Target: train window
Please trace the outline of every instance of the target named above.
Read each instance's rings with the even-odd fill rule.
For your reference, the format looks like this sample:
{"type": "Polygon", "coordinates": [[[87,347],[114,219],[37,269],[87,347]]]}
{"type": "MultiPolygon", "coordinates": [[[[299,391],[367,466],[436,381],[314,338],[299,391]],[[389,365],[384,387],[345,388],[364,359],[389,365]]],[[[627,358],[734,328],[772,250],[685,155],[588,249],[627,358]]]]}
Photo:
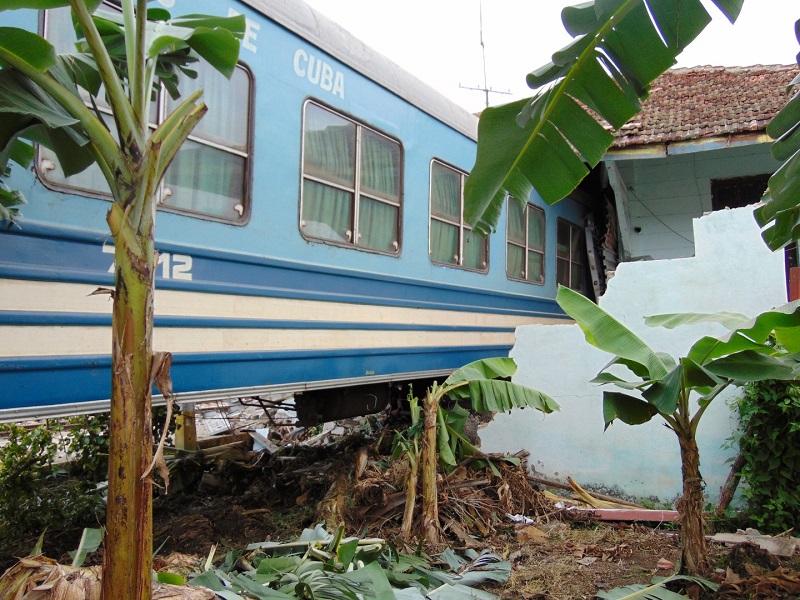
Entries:
{"type": "MultiPolygon", "coordinates": [[[[239,223],[246,221],[251,137],[249,124],[252,86],[249,72],[240,65],[229,80],[201,60],[191,67],[199,73],[195,80],[185,76],[181,80],[181,98],[174,100],[163,90],[151,104],[150,121],[153,129],[189,94],[202,88],[204,92],[203,100],[209,107],[209,111],[199,123],[168,169],[161,186],[159,208],[211,219],[239,223]]],[[[40,178],[56,187],[67,188],[94,195],[109,196],[108,187],[98,167],[94,165],[78,174],[65,178],[53,153],[40,146],[38,167],[40,178]]],[[[69,8],[45,11],[45,35],[60,53],[72,50],[75,39],[69,8]]],[[[99,110],[109,125],[113,125],[110,111],[101,95],[95,100],[99,110]]]]}
{"type": "Polygon", "coordinates": [[[488,239],[474,232],[465,222],[463,216],[464,205],[463,190],[467,174],[435,160],[431,163],[430,211],[430,228],[429,253],[432,262],[483,272],[488,272],[488,239]]]}
{"type": "Polygon", "coordinates": [[[206,63],[201,62],[194,68],[199,72],[196,79],[185,78],[181,83],[182,98],[174,100],[164,92],[165,116],[177,107],[183,98],[197,90],[203,89],[203,100],[210,110],[196,127],[165,173],[162,200],[163,206],[227,220],[239,220],[244,218],[249,147],[250,76],[244,68],[238,67],[229,80],[206,63]]]}
{"type": "Polygon", "coordinates": [[[304,109],[301,210],[300,215],[300,231],[304,237],[361,249],[397,255],[400,249],[400,212],[402,204],[402,152],[400,143],[364,125],[312,102],[306,102],[304,109]]]}
{"type": "Polygon", "coordinates": [[[583,228],[562,219],[557,220],[557,254],[556,261],[557,283],[581,292],[587,291],[586,281],[587,269],[587,256],[585,234],[583,228]]]}
{"type": "Polygon", "coordinates": [[[545,225],[545,214],[543,210],[529,203],[523,208],[516,199],[508,197],[507,240],[507,277],[511,279],[540,284],[544,283],[545,225]]]}

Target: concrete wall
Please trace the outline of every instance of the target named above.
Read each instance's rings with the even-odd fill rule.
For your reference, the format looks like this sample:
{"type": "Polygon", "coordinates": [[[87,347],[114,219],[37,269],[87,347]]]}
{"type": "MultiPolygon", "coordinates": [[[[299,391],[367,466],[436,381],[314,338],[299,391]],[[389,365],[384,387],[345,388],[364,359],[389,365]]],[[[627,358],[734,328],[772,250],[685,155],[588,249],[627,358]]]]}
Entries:
{"type": "MultiPolygon", "coordinates": [[[[680,461],[677,439],[658,418],[634,428],[618,421],[603,433],[602,388],[588,383],[612,357],[588,345],[576,324],[518,327],[515,346],[511,353],[519,368],[514,380],[552,395],[561,404],[561,411],[546,416],[529,409],[499,415],[481,432],[482,448],[488,452],[515,452],[522,448],[530,451],[530,464],[536,472],[562,481],[569,475],[584,485],[616,489],[635,497],[656,497],[667,502],[681,493],[680,461]]],[[[695,340],[706,334],[721,335],[725,329],[711,324],[669,330],[644,326],[643,317],[660,313],[733,311],[752,316],[786,301],[782,253],[770,253],[762,242],[750,208],[719,211],[693,221],[697,255],[691,258],[621,263],[599,304],[658,351],[667,351],[675,357],[683,355],[695,340]]],[[[734,452],[722,447],[737,425],[724,398],[716,398],[702,419],[698,433],[702,470],[710,500],[714,502],[731,466],[725,462],[734,452]]]]}
{"type": "Polygon", "coordinates": [[[725,148],[654,158],[615,161],[627,191],[627,210],[630,232],[630,244],[627,249],[631,257],[649,257],[655,259],[686,257],[694,255],[692,219],[711,210],[711,180],[758,175],[774,172],[780,164],[771,157],[768,143],[745,146],[725,148]]]}

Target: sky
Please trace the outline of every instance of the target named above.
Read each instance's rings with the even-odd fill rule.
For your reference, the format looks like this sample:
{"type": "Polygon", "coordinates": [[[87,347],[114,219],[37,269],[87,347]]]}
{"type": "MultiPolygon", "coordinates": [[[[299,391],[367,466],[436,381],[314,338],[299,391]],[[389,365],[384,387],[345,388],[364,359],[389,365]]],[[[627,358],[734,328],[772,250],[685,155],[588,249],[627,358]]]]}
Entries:
{"type": "MultiPolygon", "coordinates": [[[[549,61],[553,52],[566,45],[571,39],[561,25],[560,12],[564,6],[577,4],[580,0],[404,0],[392,2],[376,0],[304,0],[310,5],[338,23],[365,43],[468,110],[476,112],[485,107],[486,92],[464,89],[489,87],[497,93],[489,93],[489,105],[501,104],[533,95],[525,83],[526,74],[549,61]],[[486,80],[481,45],[481,23],[485,57],[486,80]]],[[[758,64],[793,64],[800,47],[794,35],[794,22],[800,18],[800,0],[747,0],[736,24],[732,26],[709,0],[702,0],[714,20],[678,58],[678,67],[703,65],[724,66],[744,66],[758,64]]]]}

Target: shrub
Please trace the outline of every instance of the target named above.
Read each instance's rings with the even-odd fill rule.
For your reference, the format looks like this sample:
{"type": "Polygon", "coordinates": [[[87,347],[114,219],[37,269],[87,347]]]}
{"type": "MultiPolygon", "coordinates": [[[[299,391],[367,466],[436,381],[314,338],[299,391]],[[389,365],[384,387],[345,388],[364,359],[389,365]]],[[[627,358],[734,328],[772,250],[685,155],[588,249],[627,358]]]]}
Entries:
{"type": "MultiPolygon", "coordinates": [[[[102,491],[92,480],[71,475],[67,464],[63,459],[70,446],[77,448],[82,444],[81,454],[87,469],[93,451],[88,440],[83,442],[85,430],[80,424],[88,419],[84,417],[67,433],[61,423],[48,423],[29,429],[13,424],[0,426],[0,432],[7,434],[7,443],[0,448],[0,542],[38,534],[47,529],[63,529],[93,525],[102,517],[105,502],[102,491]]],[[[95,447],[94,456],[100,455],[95,447]]]]}
{"type": "Polygon", "coordinates": [[[767,380],[746,385],[743,397],[737,403],[742,434],[740,441],[740,451],[745,461],[741,473],[742,478],[746,485],[742,492],[746,503],[746,515],[752,524],[763,533],[780,533],[800,524],[800,384],[788,381],[767,380]]]}

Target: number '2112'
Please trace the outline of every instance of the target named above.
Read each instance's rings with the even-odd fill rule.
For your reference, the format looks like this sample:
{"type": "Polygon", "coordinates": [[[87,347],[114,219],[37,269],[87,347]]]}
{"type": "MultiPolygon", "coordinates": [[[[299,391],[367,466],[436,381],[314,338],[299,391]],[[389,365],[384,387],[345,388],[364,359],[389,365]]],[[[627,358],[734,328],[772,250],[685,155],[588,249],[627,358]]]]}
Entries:
{"type": "MultiPolygon", "coordinates": [[[[165,279],[184,280],[192,280],[192,268],[193,260],[192,256],[162,252],[158,254],[158,261],[156,274],[165,279]]],[[[102,247],[102,252],[108,254],[113,254],[115,251],[114,246],[105,244],[102,247]]],[[[114,264],[112,263],[107,272],[114,273],[114,264]]]]}

